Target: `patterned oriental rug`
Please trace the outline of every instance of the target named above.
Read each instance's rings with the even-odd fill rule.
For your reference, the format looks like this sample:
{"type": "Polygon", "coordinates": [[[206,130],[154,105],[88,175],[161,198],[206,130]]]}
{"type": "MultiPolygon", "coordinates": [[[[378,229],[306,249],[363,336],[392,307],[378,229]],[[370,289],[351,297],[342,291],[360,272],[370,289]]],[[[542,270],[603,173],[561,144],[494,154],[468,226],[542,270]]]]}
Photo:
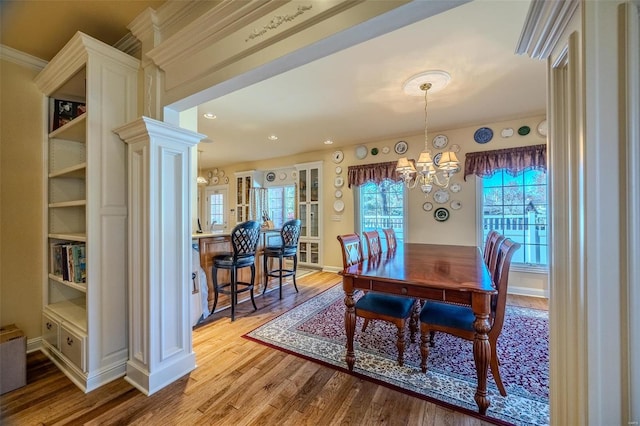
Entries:
{"type": "Polygon", "coordinates": [[[345,359],[346,349],[346,336],[344,328],[344,294],[341,283],[254,330],[243,337],[343,371],[397,390],[482,419],[497,424],[540,425],[549,423],[548,389],[549,385],[549,359],[548,344],[549,338],[548,315],[546,311],[508,306],[504,326],[498,342],[498,354],[501,362],[500,371],[508,396],[501,397],[489,370],[488,388],[491,404],[485,417],[478,414],[474,397],[477,381],[472,352],[472,342],[442,333],[435,333],[435,347],[430,348],[427,373],[423,374],[420,369],[419,334],[415,343],[410,343],[408,328],[406,332],[406,343],[403,367],[397,366],[396,329],[394,325],[381,321],[371,321],[365,333],[361,333],[362,319],[357,319],[355,340],[356,362],[353,373],[348,371],[345,359]]]}

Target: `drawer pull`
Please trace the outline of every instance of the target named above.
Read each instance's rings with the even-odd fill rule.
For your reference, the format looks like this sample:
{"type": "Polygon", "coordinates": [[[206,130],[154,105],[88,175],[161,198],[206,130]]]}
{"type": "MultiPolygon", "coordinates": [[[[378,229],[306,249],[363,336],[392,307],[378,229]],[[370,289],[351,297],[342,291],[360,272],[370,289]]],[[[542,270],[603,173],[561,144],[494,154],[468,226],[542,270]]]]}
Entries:
{"type": "Polygon", "coordinates": [[[406,287],[402,287],[401,292],[401,294],[405,295],[409,292],[408,291],[406,287]]]}
{"type": "Polygon", "coordinates": [[[49,322],[46,323],[46,328],[49,330],[53,329],[52,328],[52,324],[49,322]]]}
{"type": "Polygon", "coordinates": [[[66,340],[68,345],[71,346],[73,343],[73,339],[71,337],[67,337],[67,339],[66,340]]]}

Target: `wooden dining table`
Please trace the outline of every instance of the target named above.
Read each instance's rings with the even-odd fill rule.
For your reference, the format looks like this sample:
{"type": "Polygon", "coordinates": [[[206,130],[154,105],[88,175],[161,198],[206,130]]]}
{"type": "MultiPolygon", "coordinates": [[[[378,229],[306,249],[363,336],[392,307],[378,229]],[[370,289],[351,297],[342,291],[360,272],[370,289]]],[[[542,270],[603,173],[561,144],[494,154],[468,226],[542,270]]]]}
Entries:
{"type": "Polygon", "coordinates": [[[477,375],[477,388],[474,398],[479,408],[479,413],[485,414],[490,404],[487,394],[487,377],[491,354],[491,349],[487,334],[490,330],[491,296],[497,293],[478,247],[434,244],[422,244],[408,243],[399,245],[395,250],[370,258],[346,268],[342,271],[346,310],[345,315],[345,327],[347,338],[347,347],[346,360],[349,370],[353,370],[356,359],[353,342],[356,322],[354,294],[358,289],[388,294],[462,304],[471,306],[475,316],[474,328],[476,333],[473,345],[473,354],[477,375]]]}

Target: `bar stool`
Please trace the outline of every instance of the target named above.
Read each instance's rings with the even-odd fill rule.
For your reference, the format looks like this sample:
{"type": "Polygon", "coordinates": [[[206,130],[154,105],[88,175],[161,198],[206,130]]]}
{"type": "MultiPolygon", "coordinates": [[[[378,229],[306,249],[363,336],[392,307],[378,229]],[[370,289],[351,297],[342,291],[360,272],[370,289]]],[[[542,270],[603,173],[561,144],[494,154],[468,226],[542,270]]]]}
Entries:
{"type": "Polygon", "coordinates": [[[218,254],[213,257],[213,286],[215,294],[212,314],[215,310],[219,293],[230,295],[231,301],[231,320],[235,321],[235,307],[237,303],[237,294],[250,290],[251,300],[255,311],[257,308],[254,299],[253,291],[255,278],[255,257],[260,234],[260,223],[256,221],[248,221],[238,224],[231,232],[231,240],[233,252],[227,252],[218,254]],[[251,267],[251,282],[244,282],[238,281],[238,269],[251,267]],[[217,275],[218,269],[223,269],[230,270],[230,282],[226,283],[218,283],[217,275]],[[238,286],[243,287],[238,290],[238,286]]]}
{"type": "Polygon", "coordinates": [[[282,300],[282,281],[283,277],[293,276],[294,289],[298,292],[296,280],[298,243],[300,235],[301,222],[298,218],[284,223],[280,232],[281,240],[281,244],[277,246],[268,246],[263,249],[264,269],[264,284],[263,295],[266,291],[268,283],[270,277],[279,277],[279,296],[282,300]],[[270,258],[278,258],[278,269],[269,270],[268,265],[270,258]],[[283,258],[293,258],[293,269],[286,269],[283,265],[283,258]]]}

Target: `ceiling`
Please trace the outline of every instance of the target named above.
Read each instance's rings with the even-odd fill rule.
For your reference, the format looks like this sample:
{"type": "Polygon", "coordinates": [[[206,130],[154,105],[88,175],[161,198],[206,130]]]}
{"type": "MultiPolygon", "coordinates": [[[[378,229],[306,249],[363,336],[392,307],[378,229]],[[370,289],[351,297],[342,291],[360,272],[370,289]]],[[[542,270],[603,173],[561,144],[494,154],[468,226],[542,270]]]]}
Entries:
{"type": "MultiPolygon", "coordinates": [[[[514,51],[529,7],[529,1],[476,0],[448,11],[365,42],[211,101],[199,107],[198,131],[207,135],[214,143],[200,144],[200,167],[207,168],[245,161],[255,161],[317,150],[333,150],[339,147],[418,134],[424,131],[424,96],[406,96],[401,87],[410,76],[428,70],[445,70],[451,75],[451,82],[444,90],[429,95],[428,120],[429,132],[475,125],[545,113],[545,62],[515,55],[514,51]],[[217,118],[211,121],[203,117],[204,112],[212,112],[217,118]],[[277,141],[268,140],[269,135],[278,135],[277,141]],[[329,146],[323,143],[327,138],[335,142],[329,146]]],[[[165,1],[1,1],[1,43],[48,61],[78,29],[111,45],[127,34],[126,26],[147,7],[156,8],[165,1]]]]}

